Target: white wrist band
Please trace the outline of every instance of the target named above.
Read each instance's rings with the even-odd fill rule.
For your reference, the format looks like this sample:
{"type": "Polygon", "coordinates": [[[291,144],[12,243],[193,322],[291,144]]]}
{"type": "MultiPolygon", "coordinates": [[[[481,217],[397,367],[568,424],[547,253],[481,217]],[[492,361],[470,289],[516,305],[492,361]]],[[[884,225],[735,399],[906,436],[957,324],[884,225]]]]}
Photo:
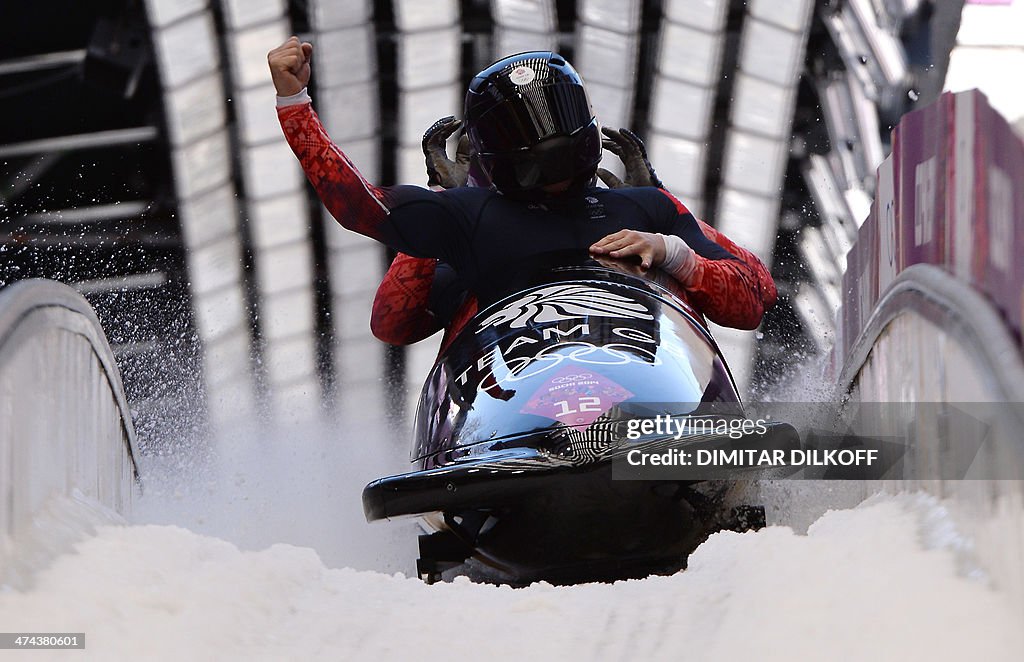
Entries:
{"type": "Polygon", "coordinates": [[[661,268],[681,283],[688,284],[688,279],[696,267],[696,255],[683,239],[675,235],[659,235],[664,239],[666,256],[661,268]]]}
{"type": "Polygon", "coordinates": [[[279,108],[311,102],[311,99],[305,86],[301,91],[293,95],[287,96],[277,96],[276,106],[279,108]]]}

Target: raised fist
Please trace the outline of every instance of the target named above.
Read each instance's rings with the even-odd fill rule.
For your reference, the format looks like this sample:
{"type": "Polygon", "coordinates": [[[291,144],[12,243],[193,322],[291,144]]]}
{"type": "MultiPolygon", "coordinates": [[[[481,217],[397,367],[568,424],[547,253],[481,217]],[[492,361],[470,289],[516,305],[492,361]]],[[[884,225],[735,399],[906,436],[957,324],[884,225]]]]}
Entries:
{"type": "Polygon", "coordinates": [[[310,62],[313,49],[312,43],[300,42],[297,36],[292,36],[280,46],[268,52],[268,64],[270,68],[272,79],[278,95],[282,97],[295,95],[308,85],[311,74],[310,62]]]}

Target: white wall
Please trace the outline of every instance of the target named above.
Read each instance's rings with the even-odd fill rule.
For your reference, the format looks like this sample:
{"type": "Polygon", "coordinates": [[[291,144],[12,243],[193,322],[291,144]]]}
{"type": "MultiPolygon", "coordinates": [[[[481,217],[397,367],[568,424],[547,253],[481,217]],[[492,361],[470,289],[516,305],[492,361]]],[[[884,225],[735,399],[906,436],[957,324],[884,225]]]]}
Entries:
{"type": "Polygon", "coordinates": [[[63,498],[88,503],[125,516],[129,512],[136,487],[135,437],[121,382],[109,345],[89,304],[72,289],[52,281],[32,280],[19,282],[0,291],[0,543],[0,583],[9,579],[11,556],[21,540],[33,537],[38,516],[63,498]]]}

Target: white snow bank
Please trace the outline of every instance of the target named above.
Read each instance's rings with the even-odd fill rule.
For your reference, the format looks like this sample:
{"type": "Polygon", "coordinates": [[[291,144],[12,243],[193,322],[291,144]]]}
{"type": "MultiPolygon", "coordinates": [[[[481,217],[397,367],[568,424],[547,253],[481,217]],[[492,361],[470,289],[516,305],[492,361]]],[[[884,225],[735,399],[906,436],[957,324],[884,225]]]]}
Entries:
{"type": "Polygon", "coordinates": [[[55,494],[37,507],[30,521],[17,538],[0,534],[0,585],[26,589],[31,586],[36,573],[48,567],[55,559],[71,550],[75,544],[94,535],[99,526],[125,523],[124,518],[95,499],[87,496],[73,487],[67,495],[55,494]]]}
{"type": "MultiPolygon", "coordinates": [[[[5,631],[85,631],[87,657],[99,659],[402,659],[435,660],[558,659],[1019,660],[1024,635],[1001,597],[982,582],[957,572],[968,546],[955,535],[933,501],[916,497],[877,499],[857,509],[827,513],[803,537],[782,526],[755,533],[714,535],[693,555],[689,571],[669,577],[571,587],[533,586],[519,590],[461,582],[427,586],[415,579],[326,567],[312,550],[279,544],[259,552],[244,552],[229,543],[170,526],[106,527],[39,575],[32,591],[0,593],[0,620],[5,631]]],[[[67,659],[67,653],[53,653],[52,659],[67,659]]]]}

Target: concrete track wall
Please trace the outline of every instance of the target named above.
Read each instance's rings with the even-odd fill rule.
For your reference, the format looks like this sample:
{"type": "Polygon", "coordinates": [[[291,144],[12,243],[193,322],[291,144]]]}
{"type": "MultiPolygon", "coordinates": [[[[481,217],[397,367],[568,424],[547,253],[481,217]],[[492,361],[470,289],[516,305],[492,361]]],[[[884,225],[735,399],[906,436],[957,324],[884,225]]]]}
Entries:
{"type": "Polygon", "coordinates": [[[62,498],[127,515],[137,484],[135,435],[117,367],[106,338],[91,307],[78,293],[61,283],[29,279],[0,290],[0,544],[0,584],[11,573],[9,565],[21,541],[34,535],[38,516],[62,498]]]}
{"type": "Polygon", "coordinates": [[[853,486],[864,495],[883,490],[921,490],[946,499],[959,528],[969,540],[966,556],[1024,611],[1024,393],[1024,363],[1021,358],[1024,258],[1024,143],[978,92],[942,96],[935,104],[905,117],[894,131],[893,153],[880,168],[878,192],[871,214],[860,229],[858,240],[848,256],[844,285],[845,299],[839,314],[839,334],[830,367],[837,386],[836,401],[847,401],[851,411],[861,403],[942,403],[938,406],[903,407],[903,415],[868,422],[862,434],[903,438],[909,450],[903,479],[853,486]],[[978,424],[985,437],[963,480],[939,479],[943,469],[963,460],[964,447],[974,439],[956,420],[978,424]]]}
{"type": "Polygon", "coordinates": [[[1024,393],[1024,365],[1015,340],[1005,328],[995,308],[980,294],[935,266],[919,265],[902,272],[877,306],[839,382],[840,393],[849,396],[851,409],[864,402],[889,402],[946,403],[950,406],[893,409],[906,415],[873,422],[872,430],[859,430],[871,437],[903,437],[911,448],[912,465],[903,470],[911,478],[862,485],[864,494],[880,491],[924,491],[946,500],[961,532],[971,541],[970,558],[1024,611],[1024,480],[1024,420],[1020,420],[1024,393]],[[958,443],[969,443],[970,433],[957,431],[950,426],[958,415],[986,429],[985,440],[964,479],[942,479],[943,469],[957,461],[958,443]]]}

